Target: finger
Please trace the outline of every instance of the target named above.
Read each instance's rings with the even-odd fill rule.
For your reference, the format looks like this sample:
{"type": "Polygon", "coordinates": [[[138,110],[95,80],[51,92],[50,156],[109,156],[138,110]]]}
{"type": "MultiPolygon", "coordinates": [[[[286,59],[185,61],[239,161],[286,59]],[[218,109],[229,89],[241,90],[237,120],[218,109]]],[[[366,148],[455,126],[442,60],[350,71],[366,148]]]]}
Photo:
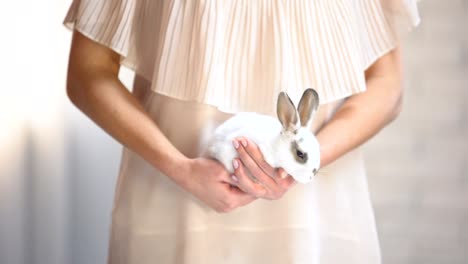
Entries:
{"type": "Polygon", "coordinates": [[[282,168],[276,168],[275,171],[275,176],[273,178],[274,181],[279,185],[283,187],[287,187],[285,185],[285,179],[289,176],[291,176],[282,168]]]}
{"type": "Polygon", "coordinates": [[[227,174],[227,176],[225,177],[223,177],[222,182],[227,183],[234,186],[238,186],[238,180],[237,176],[236,176],[233,174],[227,174]]]}
{"type": "Polygon", "coordinates": [[[228,187],[233,187],[238,189],[239,190],[243,193],[247,193],[247,190],[241,189],[244,187],[240,186],[239,180],[237,176],[233,174],[228,174],[225,178],[224,176],[222,182],[228,185],[230,186],[228,187]]]}
{"type": "Polygon", "coordinates": [[[265,160],[258,146],[253,142],[247,138],[242,137],[240,141],[245,140],[245,144],[241,144],[245,150],[254,160],[265,173],[274,177],[270,177],[277,183],[286,184],[286,187],[290,188],[289,187],[297,182],[282,168],[274,168],[269,165],[265,160]]]}
{"type": "Polygon", "coordinates": [[[258,198],[247,193],[246,193],[237,187],[235,186],[231,186],[230,189],[230,193],[235,196],[235,198],[237,201],[237,205],[239,206],[243,206],[250,203],[258,198]]]}
{"type": "Polygon", "coordinates": [[[280,184],[285,188],[288,189],[297,183],[297,182],[291,175],[287,175],[285,178],[280,180],[280,184]]]}
{"type": "MultiPolygon", "coordinates": [[[[272,192],[277,192],[279,188],[279,187],[276,183],[272,178],[275,174],[270,175],[266,174],[264,170],[260,167],[259,167],[257,163],[246,150],[246,148],[242,146],[244,145],[239,144],[239,146],[237,149],[239,156],[245,166],[252,175],[268,189],[272,192]]],[[[266,166],[270,167],[274,173],[274,169],[272,168],[267,164],[266,166]]],[[[253,151],[256,152],[258,151],[253,151]]]]}
{"type": "Polygon", "coordinates": [[[244,137],[242,137],[238,139],[241,144],[240,144],[245,150],[249,155],[257,164],[264,172],[266,174],[271,176],[275,175],[275,168],[271,167],[265,160],[261,151],[257,144],[249,139],[244,137]]]}
{"type": "Polygon", "coordinates": [[[256,197],[260,197],[264,195],[266,193],[266,189],[260,184],[254,182],[248,175],[245,169],[245,167],[241,160],[237,158],[233,160],[233,164],[235,171],[233,175],[237,177],[238,181],[238,182],[237,186],[242,190],[256,197]]]}
{"type": "Polygon", "coordinates": [[[274,171],[276,171],[276,176],[273,178],[280,190],[277,194],[276,198],[281,198],[284,193],[291,187],[295,184],[297,183],[293,177],[288,174],[285,170],[281,168],[278,168],[274,171]]]}
{"type": "Polygon", "coordinates": [[[287,172],[282,168],[277,168],[275,172],[277,173],[275,174],[279,177],[276,177],[276,179],[280,179],[282,180],[286,178],[288,176],[289,176],[287,172]]]}

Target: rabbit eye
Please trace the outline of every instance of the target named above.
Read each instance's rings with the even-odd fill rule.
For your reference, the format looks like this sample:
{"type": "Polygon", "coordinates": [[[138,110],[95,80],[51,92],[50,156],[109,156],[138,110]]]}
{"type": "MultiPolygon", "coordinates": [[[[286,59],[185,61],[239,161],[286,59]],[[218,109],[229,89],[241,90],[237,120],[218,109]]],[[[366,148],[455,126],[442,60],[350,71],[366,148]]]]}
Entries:
{"type": "Polygon", "coordinates": [[[291,151],[296,161],[302,164],[304,164],[306,163],[308,159],[308,155],[307,153],[300,150],[297,144],[297,142],[293,142],[291,146],[291,151]]]}
{"type": "Polygon", "coordinates": [[[304,157],[304,153],[299,150],[297,150],[296,153],[299,158],[303,159],[304,157]]]}
{"type": "Polygon", "coordinates": [[[299,150],[296,150],[296,160],[301,163],[306,163],[308,159],[307,153],[305,153],[299,150]]]}

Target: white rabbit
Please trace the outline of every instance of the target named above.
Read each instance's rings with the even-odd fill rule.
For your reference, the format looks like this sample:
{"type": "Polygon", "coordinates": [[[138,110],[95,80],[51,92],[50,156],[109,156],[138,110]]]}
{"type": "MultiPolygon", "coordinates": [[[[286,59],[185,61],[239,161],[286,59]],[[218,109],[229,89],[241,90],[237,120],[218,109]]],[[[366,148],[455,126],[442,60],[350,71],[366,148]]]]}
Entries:
{"type": "Polygon", "coordinates": [[[232,160],[237,157],[237,153],[232,143],[233,139],[242,136],[250,139],[257,144],[266,162],[275,168],[281,167],[298,182],[305,183],[312,181],[320,165],[320,152],[319,143],[310,128],[311,121],[319,105],[319,98],[316,91],[310,88],[305,90],[299,103],[297,110],[289,97],[285,92],[281,92],[278,97],[277,104],[277,111],[278,119],[270,116],[249,112],[242,112],[235,115],[227,120],[215,129],[213,138],[209,142],[207,150],[208,155],[220,161],[230,173],[234,172],[232,164],[232,160]]]}

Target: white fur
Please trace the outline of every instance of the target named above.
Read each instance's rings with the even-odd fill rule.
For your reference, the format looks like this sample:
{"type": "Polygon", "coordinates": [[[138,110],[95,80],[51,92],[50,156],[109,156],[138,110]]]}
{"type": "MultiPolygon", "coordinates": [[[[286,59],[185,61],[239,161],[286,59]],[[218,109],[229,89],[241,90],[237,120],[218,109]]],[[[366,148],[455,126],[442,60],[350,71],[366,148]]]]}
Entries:
{"type": "Polygon", "coordinates": [[[296,133],[284,130],[278,119],[271,116],[248,112],[242,112],[235,115],[223,123],[215,130],[213,138],[208,145],[207,154],[221,162],[229,172],[234,173],[232,162],[237,156],[237,152],[232,143],[233,139],[242,136],[248,138],[257,144],[261,151],[266,162],[276,168],[281,167],[287,172],[297,181],[301,183],[306,183],[313,180],[313,170],[319,168],[320,160],[319,144],[312,132],[307,127],[299,127],[296,133]],[[296,141],[300,148],[308,153],[308,160],[304,165],[296,161],[291,150],[291,142],[296,141]]]}

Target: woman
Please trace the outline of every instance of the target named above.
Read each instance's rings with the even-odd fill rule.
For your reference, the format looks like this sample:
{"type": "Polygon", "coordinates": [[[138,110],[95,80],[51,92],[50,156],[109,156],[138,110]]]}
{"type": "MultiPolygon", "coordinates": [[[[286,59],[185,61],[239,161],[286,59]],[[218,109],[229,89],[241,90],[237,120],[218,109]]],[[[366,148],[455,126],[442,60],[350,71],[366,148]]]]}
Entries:
{"type": "Polygon", "coordinates": [[[181,0],[155,1],[145,0],[74,0],[64,23],[74,31],[70,55],[67,88],[68,96],[75,105],[124,146],[113,211],[108,263],[380,263],[380,254],[360,146],[398,116],[402,102],[401,69],[396,23],[415,27],[419,21],[415,3],[408,0],[294,1],[268,0],[251,1],[181,0]],[[264,162],[256,145],[247,138],[240,138],[233,142],[239,154],[234,175],[229,175],[221,164],[200,156],[215,127],[238,111],[251,111],[274,115],[276,95],[284,89],[296,101],[306,87],[313,87],[319,94],[321,103],[312,127],[321,145],[321,167],[315,181],[306,185],[298,184],[280,168],[273,168],[264,162]],[[120,64],[136,71],[133,93],[129,92],[118,79],[120,64]],[[259,179],[258,183],[252,181],[249,174],[259,179]]]}

